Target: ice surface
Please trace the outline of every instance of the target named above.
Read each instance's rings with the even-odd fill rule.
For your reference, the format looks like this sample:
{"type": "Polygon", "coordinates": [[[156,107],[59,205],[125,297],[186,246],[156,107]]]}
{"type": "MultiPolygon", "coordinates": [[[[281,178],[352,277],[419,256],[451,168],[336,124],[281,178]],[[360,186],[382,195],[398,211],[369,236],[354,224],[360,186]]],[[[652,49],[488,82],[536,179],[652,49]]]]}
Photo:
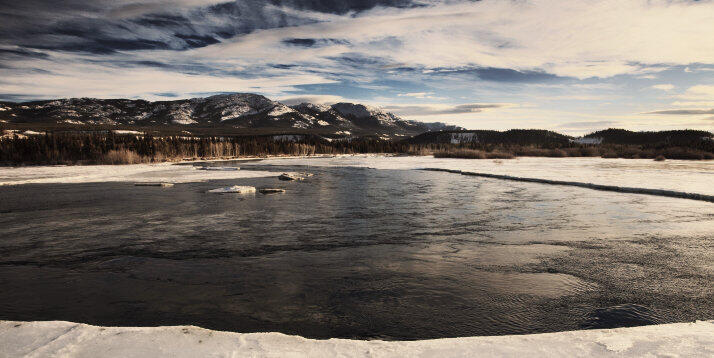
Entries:
{"type": "Polygon", "coordinates": [[[286,159],[276,158],[250,164],[258,164],[361,167],[380,169],[405,169],[438,168],[530,178],[567,181],[629,187],[678,191],[714,196],[714,160],[698,161],[670,160],[659,162],[648,159],[566,158],[523,157],[509,160],[435,158],[428,156],[401,156],[393,157],[373,155],[355,155],[317,158],[292,158],[286,159]]]}
{"type": "Polygon", "coordinates": [[[191,165],[177,165],[169,163],[162,163],[158,164],[108,165],[74,166],[46,166],[24,167],[8,167],[0,168],[0,185],[36,184],[41,183],[81,183],[104,182],[131,182],[135,183],[150,182],[176,183],[199,182],[209,180],[232,179],[279,176],[277,172],[242,170],[200,170],[191,165]]]}
{"type": "Polygon", "coordinates": [[[714,321],[705,321],[625,328],[575,331],[528,335],[453,338],[415,341],[367,341],[340,339],[315,340],[275,333],[237,333],[213,331],[191,326],[139,328],[125,327],[100,327],[61,321],[35,322],[0,321],[0,357],[262,357],[505,357],[635,357],[656,356],[679,357],[711,357],[714,353],[714,321]]]}

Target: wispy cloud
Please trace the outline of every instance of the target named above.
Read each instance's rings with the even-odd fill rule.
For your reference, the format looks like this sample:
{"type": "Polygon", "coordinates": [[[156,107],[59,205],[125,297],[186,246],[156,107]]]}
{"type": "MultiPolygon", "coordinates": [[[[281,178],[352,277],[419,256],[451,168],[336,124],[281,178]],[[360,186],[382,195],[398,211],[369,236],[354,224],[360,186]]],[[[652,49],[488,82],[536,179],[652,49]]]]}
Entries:
{"type": "Polygon", "coordinates": [[[695,115],[710,114],[714,114],[714,109],[672,109],[670,110],[661,110],[657,111],[647,112],[644,114],[652,114],[673,115],[695,115]]]}
{"type": "Polygon", "coordinates": [[[400,115],[408,116],[419,115],[417,116],[432,115],[455,114],[474,113],[478,113],[486,110],[507,107],[511,105],[507,104],[485,103],[472,103],[470,104],[447,105],[443,104],[423,105],[395,105],[395,104],[381,106],[385,110],[400,115]]]}

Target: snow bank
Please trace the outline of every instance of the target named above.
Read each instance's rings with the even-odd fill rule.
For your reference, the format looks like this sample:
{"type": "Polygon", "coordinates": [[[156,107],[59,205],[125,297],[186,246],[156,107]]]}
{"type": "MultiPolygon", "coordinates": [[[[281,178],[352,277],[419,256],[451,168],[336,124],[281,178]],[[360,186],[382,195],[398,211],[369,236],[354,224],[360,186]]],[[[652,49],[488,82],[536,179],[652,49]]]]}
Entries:
{"type": "Polygon", "coordinates": [[[213,331],[191,326],[139,328],[100,327],[68,322],[24,322],[0,321],[0,356],[5,357],[269,357],[470,357],[641,357],[646,356],[701,357],[714,355],[714,320],[639,327],[512,336],[472,337],[414,341],[366,341],[339,339],[315,340],[275,333],[236,333],[213,331]]]}
{"type": "Polygon", "coordinates": [[[278,173],[265,171],[235,170],[200,170],[191,165],[177,165],[169,163],[162,163],[158,164],[110,165],[75,166],[48,166],[0,168],[0,185],[12,185],[46,183],[83,183],[106,182],[124,182],[143,183],[147,182],[176,183],[198,182],[210,180],[250,178],[257,177],[277,177],[278,173]]]}
{"type": "Polygon", "coordinates": [[[143,132],[132,130],[112,130],[113,133],[118,134],[128,134],[141,135],[145,134],[143,132]]]}
{"type": "Polygon", "coordinates": [[[631,187],[625,187],[578,182],[555,180],[521,177],[483,173],[472,172],[457,170],[434,168],[425,168],[422,170],[433,171],[439,171],[471,176],[483,177],[514,181],[529,182],[554,185],[573,186],[597,190],[652,195],[705,201],[714,202],[714,195],[707,195],[677,191],[631,187]]]}

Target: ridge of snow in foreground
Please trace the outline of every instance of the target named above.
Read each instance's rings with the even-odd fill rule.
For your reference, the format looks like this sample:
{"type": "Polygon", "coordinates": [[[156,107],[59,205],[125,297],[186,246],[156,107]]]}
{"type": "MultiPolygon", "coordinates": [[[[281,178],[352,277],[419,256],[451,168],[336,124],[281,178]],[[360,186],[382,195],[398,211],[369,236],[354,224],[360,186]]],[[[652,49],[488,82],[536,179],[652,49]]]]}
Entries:
{"type": "Polygon", "coordinates": [[[441,357],[599,357],[633,357],[654,356],[683,357],[714,357],[714,321],[703,321],[625,328],[590,330],[524,335],[452,338],[414,341],[369,341],[340,339],[316,340],[276,333],[237,333],[214,331],[192,326],[152,327],[102,327],[59,321],[29,322],[0,321],[0,357],[255,357],[441,357]]]}

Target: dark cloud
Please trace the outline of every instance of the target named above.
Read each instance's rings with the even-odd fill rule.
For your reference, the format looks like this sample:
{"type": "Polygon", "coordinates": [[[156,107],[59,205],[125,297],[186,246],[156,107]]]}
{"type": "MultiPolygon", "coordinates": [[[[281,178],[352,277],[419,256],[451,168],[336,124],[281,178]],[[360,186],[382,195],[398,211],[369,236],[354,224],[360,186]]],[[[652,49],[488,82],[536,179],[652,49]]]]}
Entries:
{"type": "Polygon", "coordinates": [[[28,58],[47,58],[50,56],[43,52],[35,51],[23,48],[8,49],[4,49],[0,48],[0,60],[14,60],[28,58]]]}
{"type": "Polygon", "coordinates": [[[179,97],[179,94],[171,92],[161,92],[157,93],[153,93],[153,95],[160,97],[172,98],[179,97]]]}
{"type": "MultiPolygon", "coordinates": [[[[290,9],[309,10],[336,13],[365,10],[377,6],[405,6],[412,1],[271,1],[249,0],[217,2],[188,0],[113,1],[107,0],[69,0],[63,1],[37,0],[7,1],[0,10],[0,45],[36,49],[107,54],[119,51],[131,51],[161,49],[182,50],[207,46],[228,38],[250,33],[257,30],[303,25],[317,22],[316,18],[303,15],[290,9]]],[[[330,44],[338,41],[328,39],[318,40],[314,42],[296,40],[295,45],[330,44]]],[[[28,53],[17,53],[21,56],[28,53]]]]}
{"type": "Polygon", "coordinates": [[[307,10],[337,14],[344,14],[350,12],[357,12],[371,9],[378,6],[403,8],[425,6],[421,3],[413,0],[270,0],[269,3],[276,6],[284,6],[301,10],[307,10]]]}
{"type": "Polygon", "coordinates": [[[309,38],[293,38],[284,40],[283,41],[284,44],[308,47],[316,46],[317,40],[309,38]]]}
{"type": "MultiPolygon", "coordinates": [[[[63,34],[94,42],[97,36],[105,40],[114,36],[124,39],[127,32],[136,34],[154,32],[183,35],[174,38],[188,40],[184,44],[189,47],[205,45],[211,41],[195,41],[195,36],[205,39],[217,37],[225,38],[248,33],[256,30],[299,25],[318,21],[310,18],[302,18],[293,11],[285,11],[285,9],[296,9],[338,14],[368,10],[378,6],[400,8],[422,6],[417,0],[279,0],[201,1],[179,0],[68,0],[59,1],[49,0],[23,0],[19,1],[3,1],[0,11],[0,43],[21,43],[26,47],[35,47],[35,40],[48,40],[48,35],[63,34]]],[[[62,48],[62,46],[44,42],[42,48],[62,48]]],[[[133,36],[149,40],[157,39],[144,36],[133,36]]],[[[177,44],[167,43],[167,47],[174,48],[177,44]]]]}
{"type": "Polygon", "coordinates": [[[20,102],[36,100],[42,100],[49,99],[44,96],[39,96],[30,94],[12,93],[0,93],[0,101],[13,102],[20,102]]]}
{"type": "Polygon", "coordinates": [[[309,47],[316,47],[332,45],[337,44],[349,44],[349,41],[329,38],[324,39],[304,38],[290,38],[282,41],[284,44],[296,46],[309,47]]]}
{"type": "Polygon", "coordinates": [[[441,68],[433,69],[431,73],[434,75],[448,75],[471,76],[475,77],[481,80],[497,82],[525,83],[554,81],[563,78],[549,73],[537,71],[521,71],[507,68],[481,67],[475,68],[441,68]]]}
{"type": "Polygon", "coordinates": [[[652,114],[673,115],[695,115],[710,114],[714,114],[714,109],[676,109],[672,110],[663,110],[644,113],[647,114],[652,114]]]}

